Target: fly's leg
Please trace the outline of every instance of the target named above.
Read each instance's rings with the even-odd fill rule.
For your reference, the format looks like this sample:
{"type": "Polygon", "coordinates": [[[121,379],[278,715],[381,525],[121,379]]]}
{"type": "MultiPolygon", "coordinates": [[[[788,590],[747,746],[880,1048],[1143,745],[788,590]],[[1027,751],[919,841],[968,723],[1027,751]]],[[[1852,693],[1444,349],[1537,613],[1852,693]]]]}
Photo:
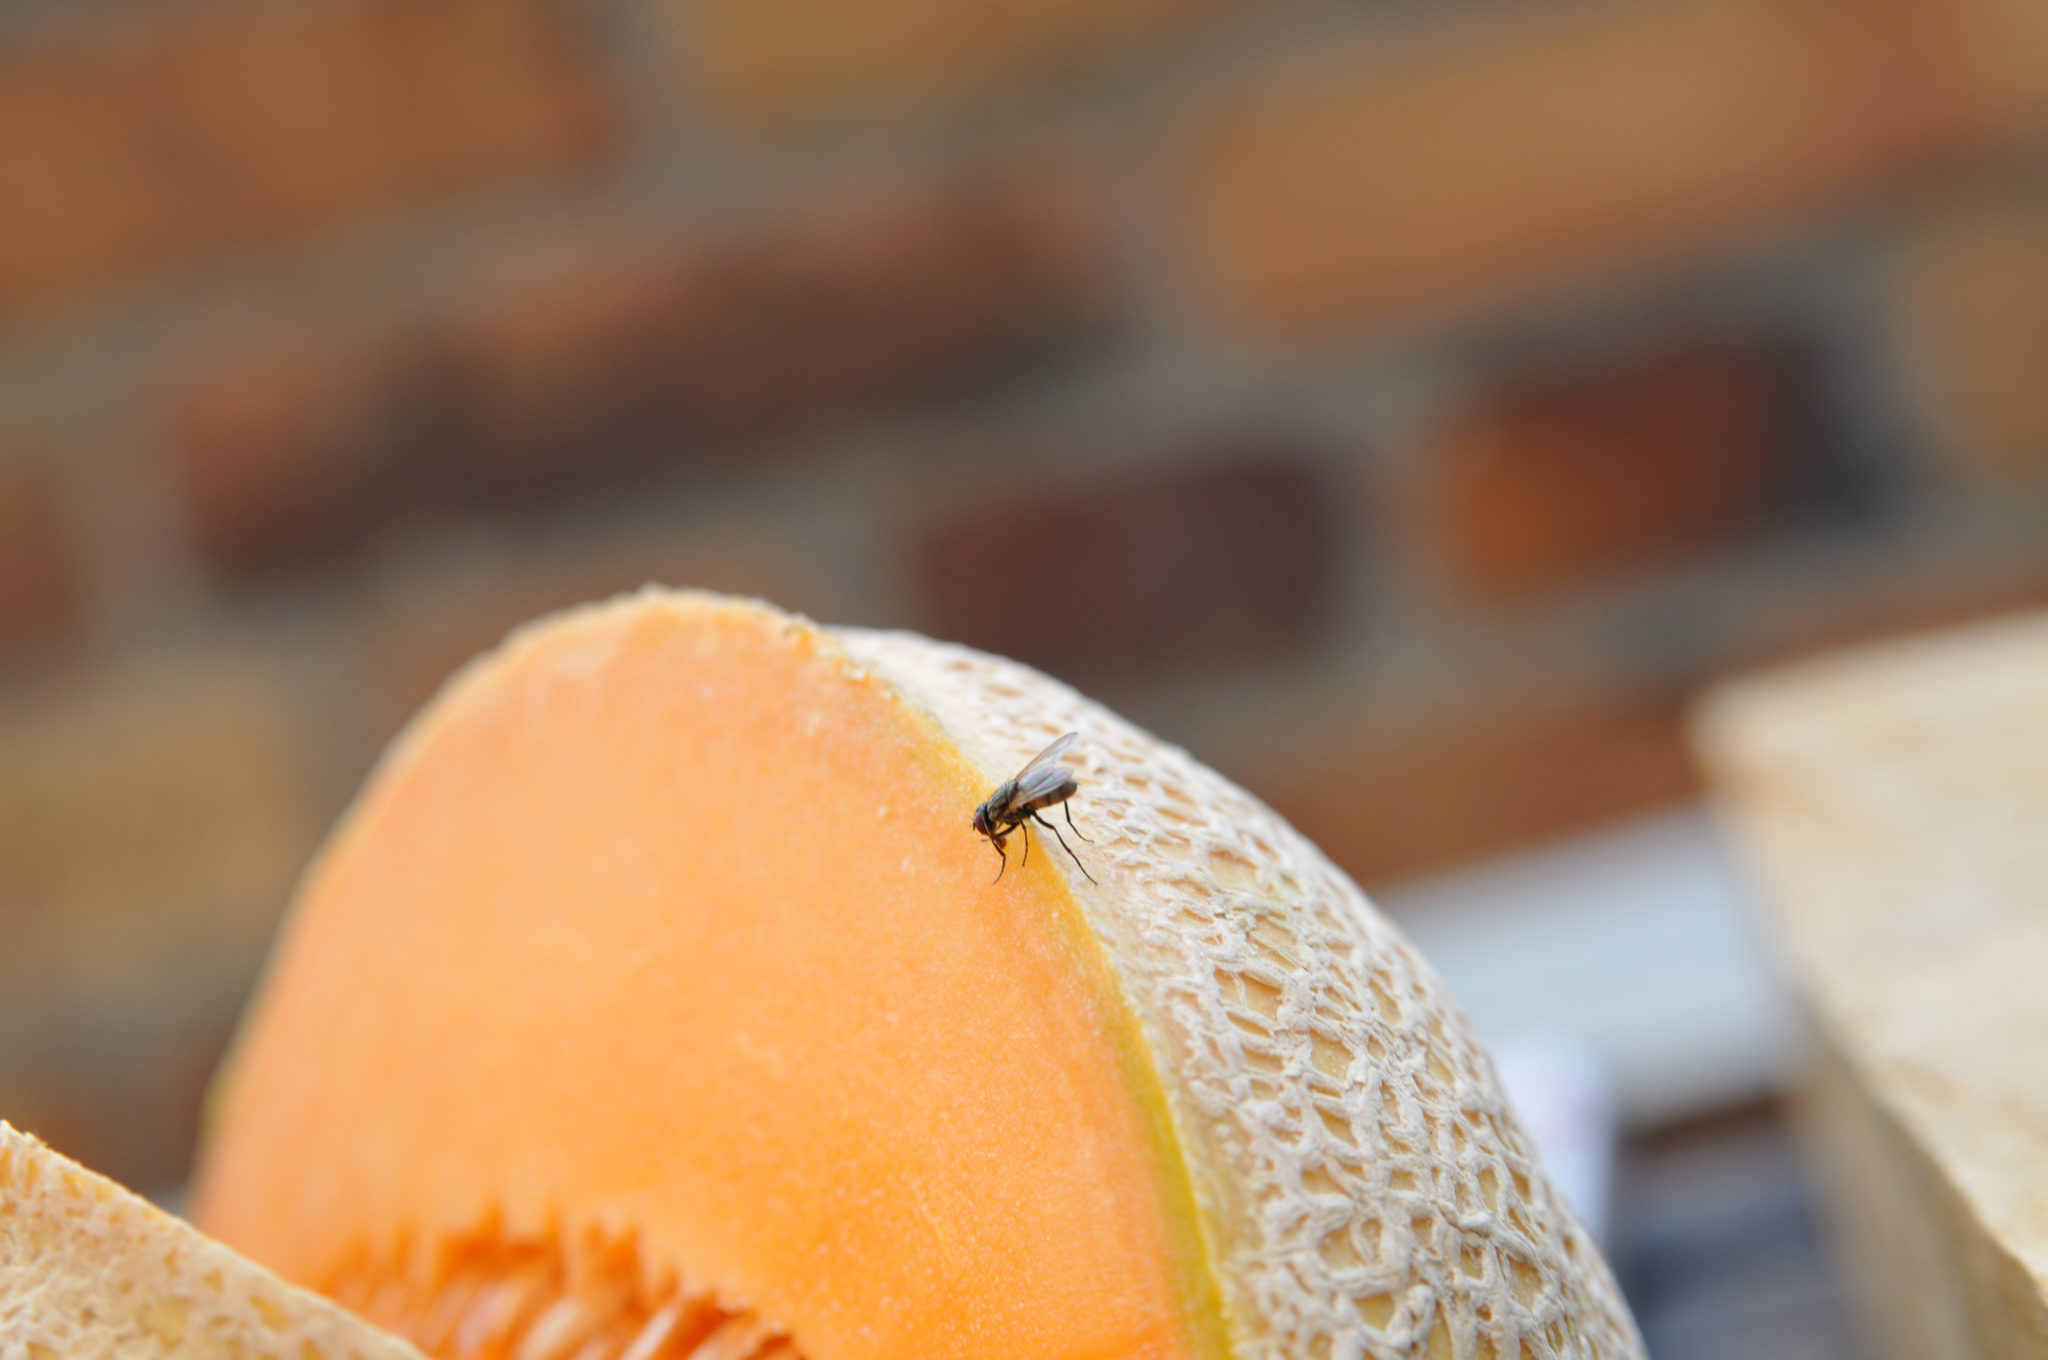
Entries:
{"type": "Polygon", "coordinates": [[[1031,837],[1028,825],[1020,824],[1017,829],[1023,834],[1023,847],[1022,864],[1028,867],[1028,860],[1031,843],[1031,837]]]}
{"type": "Polygon", "coordinates": [[[1004,838],[1000,836],[991,836],[991,844],[998,850],[1000,864],[998,873],[992,883],[999,883],[1007,868],[1007,857],[1004,847],[1004,838]]]}
{"type": "Polygon", "coordinates": [[[1034,811],[1030,816],[1053,834],[1081,870],[1091,884],[1096,882],[1078,857],[1065,842],[1055,826],[1041,817],[1034,811]]]}
{"type": "Polygon", "coordinates": [[[1076,835],[1086,843],[1093,843],[1091,839],[1080,833],[1072,820],[1071,813],[1071,801],[1063,801],[1061,805],[1070,829],[1076,830],[1076,835]]]}

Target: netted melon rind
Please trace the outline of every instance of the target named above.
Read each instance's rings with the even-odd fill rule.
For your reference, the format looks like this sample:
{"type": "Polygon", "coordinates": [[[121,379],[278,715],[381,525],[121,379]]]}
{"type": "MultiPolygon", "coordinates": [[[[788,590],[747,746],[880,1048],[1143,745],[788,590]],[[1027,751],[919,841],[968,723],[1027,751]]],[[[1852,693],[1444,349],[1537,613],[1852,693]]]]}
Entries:
{"type": "Polygon", "coordinates": [[[1105,949],[1151,1051],[1189,1171],[1234,1353],[1242,1360],[1337,1360],[1414,1356],[1480,1360],[1616,1360],[1644,1355],[1641,1340],[1599,1250],[1549,1183],[1466,1020],[1421,957],[1343,874],[1271,810],[1201,764],[1051,679],[1018,664],[910,634],[846,629],[835,633],[852,658],[932,717],[995,784],[1064,730],[1083,734],[1067,759],[1081,775],[1076,817],[1097,843],[1081,848],[1097,886],[1054,857],[1105,949]]]}

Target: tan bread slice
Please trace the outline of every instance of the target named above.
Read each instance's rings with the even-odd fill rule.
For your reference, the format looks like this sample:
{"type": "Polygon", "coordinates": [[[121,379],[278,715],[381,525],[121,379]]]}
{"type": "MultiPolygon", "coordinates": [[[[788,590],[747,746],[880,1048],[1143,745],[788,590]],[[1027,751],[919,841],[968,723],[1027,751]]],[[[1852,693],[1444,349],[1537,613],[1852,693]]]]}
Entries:
{"type": "Polygon", "coordinates": [[[10,1360],[116,1356],[169,1360],[259,1360],[422,1360],[414,1348],[327,1301],[279,1278],[125,1189],[54,1152],[43,1143],[0,1122],[0,1357],[10,1360]]]}
{"type": "Polygon", "coordinates": [[[1641,1356],[1640,1341],[1598,1251],[1546,1180],[1465,1020],[1426,965],[1338,870],[1268,809],[1182,753],[1026,667],[905,634],[825,629],[752,602],[652,591],[533,624],[454,681],[399,742],[312,870],[221,1089],[199,1179],[198,1218],[211,1232],[440,1351],[465,1334],[523,1353],[544,1320],[571,1317],[595,1357],[741,1332],[810,1357],[1453,1357],[1492,1360],[1641,1356]],[[968,827],[974,805],[1056,735],[1071,729],[1088,878],[1048,839],[996,884],[994,851],[968,827]]]}
{"type": "Polygon", "coordinates": [[[1798,1123],[1833,1216],[1843,1269],[1874,1355],[2048,1360],[2048,883],[2048,613],[2030,613],[1810,659],[1718,689],[1700,715],[1697,737],[1724,813],[1766,890],[1758,901],[1810,1023],[1798,1123]]]}

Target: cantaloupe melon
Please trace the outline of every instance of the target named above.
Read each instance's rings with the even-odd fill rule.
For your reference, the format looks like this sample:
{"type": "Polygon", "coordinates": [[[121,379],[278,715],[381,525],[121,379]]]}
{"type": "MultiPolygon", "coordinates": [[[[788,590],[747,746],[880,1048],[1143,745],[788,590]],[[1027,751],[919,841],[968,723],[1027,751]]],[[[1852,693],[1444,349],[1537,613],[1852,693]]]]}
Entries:
{"type": "Polygon", "coordinates": [[[1430,971],[1343,875],[1265,807],[1192,760],[1027,668],[910,635],[824,629],[753,603],[652,591],[534,624],[457,678],[398,742],[312,870],[216,1096],[195,1202],[200,1223],[230,1243],[443,1355],[936,1357],[1618,1357],[1641,1345],[1596,1248],[1545,1179],[1465,1021],[1430,971]],[[970,822],[977,803],[1057,734],[1076,730],[1078,867],[1043,846],[1005,873],[970,822]]]}
{"type": "Polygon", "coordinates": [[[129,1360],[313,1360],[422,1360],[415,1348],[237,1255],[139,1197],[0,1121],[0,1356],[7,1360],[57,1360],[61,1357],[125,1357],[129,1360]]]}

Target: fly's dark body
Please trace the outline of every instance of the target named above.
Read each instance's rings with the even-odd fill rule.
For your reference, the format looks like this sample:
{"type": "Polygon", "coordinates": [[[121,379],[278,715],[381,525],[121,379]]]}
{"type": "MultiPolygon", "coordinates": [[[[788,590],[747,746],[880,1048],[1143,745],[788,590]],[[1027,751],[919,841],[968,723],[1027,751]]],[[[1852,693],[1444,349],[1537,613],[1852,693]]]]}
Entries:
{"type": "Polygon", "coordinates": [[[1009,835],[1020,831],[1024,838],[1023,862],[1028,864],[1030,841],[1029,823],[1035,822],[1053,834],[1091,883],[1095,881],[1053,824],[1038,815],[1042,809],[1059,803],[1075,835],[1086,841],[1073,822],[1067,802],[1079,790],[1074,770],[1058,763],[1060,757],[1077,739],[1078,733],[1064,733],[1023,768],[1016,777],[999,786],[976,810],[972,827],[990,840],[1002,860],[995,880],[999,882],[1007,868],[1006,841],[1009,835]]]}

